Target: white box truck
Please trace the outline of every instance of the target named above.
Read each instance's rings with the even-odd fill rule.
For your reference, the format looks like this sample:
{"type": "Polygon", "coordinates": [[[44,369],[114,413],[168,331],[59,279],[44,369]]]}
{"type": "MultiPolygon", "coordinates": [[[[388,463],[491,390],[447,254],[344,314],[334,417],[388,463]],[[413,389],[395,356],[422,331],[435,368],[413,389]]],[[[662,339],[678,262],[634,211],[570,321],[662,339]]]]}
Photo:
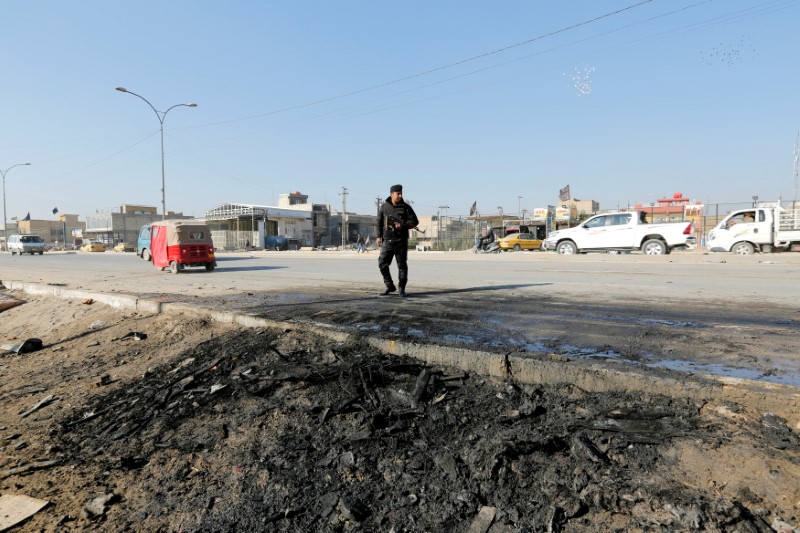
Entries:
{"type": "Polygon", "coordinates": [[[734,211],[728,215],[709,232],[706,243],[709,250],[716,252],[731,252],[743,255],[752,254],[756,251],[764,252],[781,251],[800,251],[800,208],[785,209],[776,204],[761,204],[756,207],[734,211]]]}

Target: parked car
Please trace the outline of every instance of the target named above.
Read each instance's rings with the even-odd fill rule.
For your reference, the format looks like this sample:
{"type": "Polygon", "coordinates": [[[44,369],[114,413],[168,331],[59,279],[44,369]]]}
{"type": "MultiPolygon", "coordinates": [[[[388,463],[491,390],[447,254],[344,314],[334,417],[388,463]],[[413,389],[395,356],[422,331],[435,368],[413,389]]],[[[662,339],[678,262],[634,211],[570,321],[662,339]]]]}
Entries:
{"type": "Polygon", "coordinates": [[[88,242],[81,246],[80,250],[86,252],[106,252],[106,247],[104,243],[98,242],[88,242]]]}
{"type": "Polygon", "coordinates": [[[151,239],[150,224],[146,224],[141,226],[137,240],[136,251],[136,255],[147,261],[150,261],[152,253],[151,252],[151,247],[150,243],[151,239]]]}
{"type": "Polygon", "coordinates": [[[11,254],[10,255],[28,253],[32,255],[36,253],[43,255],[45,248],[44,240],[39,235],[24,235],[17,234],[8,236],[7,247],[11,254]]]}
{"type": "Polygon", "coordinates": [[[133,252],[134,250],[134,246],[126,243],[120,243],[116,245],[115,245],[113,249],[116,252],[133,252]]]}
{"type": "Polygon", "coordinates": [[[515,233],[503,238],[498,241],[500,248],[506,251],[512,250],[516,251],[525,250],[539,250],[542,244],[542,240],[529,233],[515,233]]]}
{"type": "Polygon", "coordinates": [[[611,212],[594,216],[574,227],[552,231],[545,240],[544,245],[547,250],[554,250],[561,254],[569,255],[593,251],[608,252],[628,252],[636,250],[648,255],[657,255],[668,254],[673,250],[679,250],[689,248],[695,245],[694,228],[692,222],[648,223],[645,219],[645,212],[640,212],[638,217],[631,212],[611,212]]]}

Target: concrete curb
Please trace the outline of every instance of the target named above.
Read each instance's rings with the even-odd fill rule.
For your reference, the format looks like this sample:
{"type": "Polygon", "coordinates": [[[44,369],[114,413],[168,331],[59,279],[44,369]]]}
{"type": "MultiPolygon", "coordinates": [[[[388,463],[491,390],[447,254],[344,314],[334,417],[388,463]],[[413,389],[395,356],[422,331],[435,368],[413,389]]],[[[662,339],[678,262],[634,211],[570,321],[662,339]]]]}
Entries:
{"type": "Polygon", "coordinates": [[[399,355],[407,355],[433,365],[449,366],[465,371],[526,384],[574,385],[588,392],[641,392],[677,398],[689,398],[700,402],[719,403],[728,402],[747,405],[763,413],[769,412],[785,418],[792,428],[800,431],[800,390],[793,387],[756,381],[707,375],[666,377],[657,375],[650,369],[619,365],[621,368],[555,355],[550,356],[526,353],[502,354],[444,346],[426,345],[381,339],[369,339],[369,343],[384,352],[399,355]]]}
{"type": "MultiPolygon", "coordinates": [[[[366,339],[370,345],[388,354],[406,355],[432,365],[453,367],[464,371],[526,384],[573,385],[588,392],[643,392],[677,398],[689,398],[700,402],[745,404],[763,413],[769,412],[785,418],[792,428],[800,431],[800,390],[793,387],[749,380],[705,375],[664,377],[649,369],[626,366],[618,368],[571,358],[524,353],[502,354],[454,347],[411,343],[390,339],[370,337],[366,339]]],[[[6,287],[33,295],[53,296],[63,299],[91,299],[118,309],[154,314],[187,315],[245,327],[289,330],[298,328],[298,323],[273,320],[229,311],[217,311],[182,303],[168,303],[126,295],[117,295],[70,289],[56,286],[12,281],[5,283],[6,287]]],[[[356,334],[337,329],[330,325],[316,323],[313,332],[337,342],[344,342],[356,334]]]]}
{"type": "Polygon", "coordinates": [[[11,290],[20,290],[28,294],[37,295],[53,296],[63,299],[80,299],[85,300],[90,299],[94,301],[108,305],[116,309],[125,310],[133,310],[151,314],[158,314],[162,312],[162,303],[154,300],[141,299],[127,295],[119,295],[78,290],[64,288],[59,286],[13,281],[7,281],[3,283],[11,290]]]}

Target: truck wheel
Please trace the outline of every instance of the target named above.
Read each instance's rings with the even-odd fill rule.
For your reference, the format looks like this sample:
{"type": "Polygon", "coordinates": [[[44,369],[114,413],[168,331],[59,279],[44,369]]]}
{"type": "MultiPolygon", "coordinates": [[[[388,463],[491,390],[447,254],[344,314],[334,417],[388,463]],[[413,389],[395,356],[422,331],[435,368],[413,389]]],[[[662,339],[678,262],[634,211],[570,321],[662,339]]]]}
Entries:
{"type": "Polygon", "coordinates": [[[179,271],[179,267],[176,261],[172,260],[174,261],[171,261],[169,266],[171,274],[177,274],[179,271]]]}
{"type": "Polygon", "coordinates": [[[578,253],[578,249],[574,242],[570,240],[566,240],[558,244],[556,249],[559,254],[566,255],[572,255],[578,253]]]}
{"type": "Polygon", "coordinates": [[[205,269],[210,272],[214,270],[215,266],[213,263],[208,263],[205,265],[205,269]]]}
{"type": "Polygon", "coordinates": [[[643,244],[642,249],[643,253],[647,255],[664,255],[668,252],[666,246],[661,240],[655,239],[650,239],[643,244]]]}
{"type": "Polygon", "coordinates": [[[519,251],[521,250],[521,246],[518,244],[516,244],[513,249],[515,250],[513,251],[519,251]]]}
{"type": "Polygon", "coordinates": [[[141,257],[146,261],[150,261],[151,259],[151,255],[149,250],[147,249],[143,249],[141,257]]]}
{"type": "Polygon", "coordinates": [[[734,245],[731,250],[734,253],[741,255],[752,255],[754,252],[754,247],[750,243],[742,241],[744,242],[739,242],[734,245]]]}

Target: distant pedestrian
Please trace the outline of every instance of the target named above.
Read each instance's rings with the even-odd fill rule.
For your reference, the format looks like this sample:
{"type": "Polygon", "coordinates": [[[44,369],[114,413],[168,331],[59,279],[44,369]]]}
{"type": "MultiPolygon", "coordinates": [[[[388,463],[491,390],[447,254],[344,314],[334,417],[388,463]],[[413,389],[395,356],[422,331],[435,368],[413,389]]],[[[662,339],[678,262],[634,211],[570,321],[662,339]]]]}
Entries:
{"type": "Polygon", "coordinates": [[[493,229],[490,224],[483,236],[479,238],[477,246],[477,250],[485,250],[490,243],[494,242],[496,238],[496,234],[495,234],[493,229]]]}
{"type": "Polygon", "coordinates": [[[359,235],[356,242],[357,250],[358,253],[362,253],[366,252],[363,235],[359,235]]]}
{"type": "Polygon", "coordinates": [[[404,202],[402,185],[397,184],[390,187],[390,195],[381,206],[378,213],[378,223],[379,235],[376,239],[376,244],[381,245],[378,263],[386,288],[380,295],[385,296],[397,290],[393,282],[390,271],[391,260],[396,259],[398,269],[399,293],[402,298],[406,296],[405,290],[408,279],[408,270],[407,259],[409,230],[418,226],[419,220],[410,205],[404,202]]]}

